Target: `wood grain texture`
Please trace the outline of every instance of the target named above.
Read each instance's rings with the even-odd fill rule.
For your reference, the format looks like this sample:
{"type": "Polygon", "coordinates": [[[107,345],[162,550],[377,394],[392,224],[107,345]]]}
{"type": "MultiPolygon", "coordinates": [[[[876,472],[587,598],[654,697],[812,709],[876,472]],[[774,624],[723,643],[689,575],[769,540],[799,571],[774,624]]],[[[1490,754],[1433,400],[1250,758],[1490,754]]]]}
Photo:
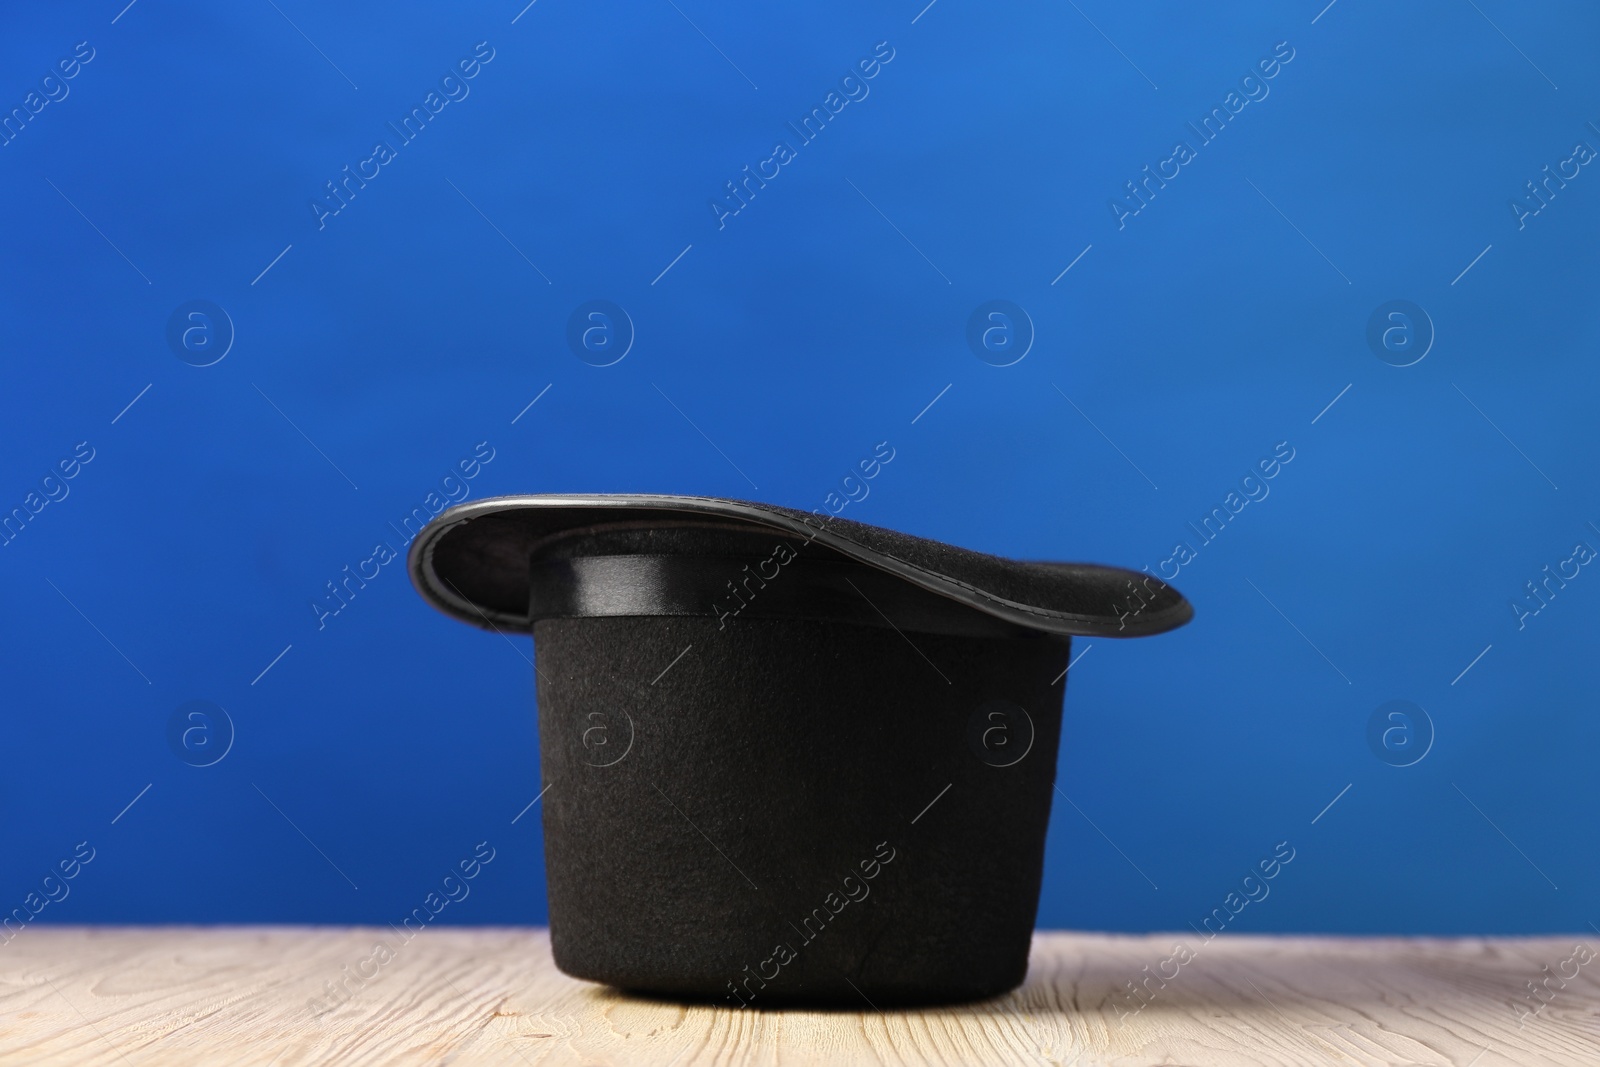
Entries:
{"type": "Polygon", "coordinates": [[[923,1011],[845,1012],[735,1010],[637,999],[557,973],[541,929],[426,929],[379,966],[373,947],[400,940],[382,928],[105,928],[31,927],[0,947],[0,1063],[184,1067],[189,1064],[326,1065],[808,1064],[975,1064],[1127,1065],[1440,1064],[1481,1067],[1600,1063],[1600,958],[1576,962],[1577,937],[1493,940],[1367,940],[1164,935],[1138,938],[1047,932],[1036,936],[1029,979],[1016,994],[981,1004],[923,1011]],[[374,977],[347,979],[348,998],[331,1004],[327,984],[363,970],[374,977]],[[1147,978],[1145,1000],[1133,1000],[1126,983],[1147,978]],[[1180,941],[1194,954],[1184,963],[1173,958],[1180,941]]]}

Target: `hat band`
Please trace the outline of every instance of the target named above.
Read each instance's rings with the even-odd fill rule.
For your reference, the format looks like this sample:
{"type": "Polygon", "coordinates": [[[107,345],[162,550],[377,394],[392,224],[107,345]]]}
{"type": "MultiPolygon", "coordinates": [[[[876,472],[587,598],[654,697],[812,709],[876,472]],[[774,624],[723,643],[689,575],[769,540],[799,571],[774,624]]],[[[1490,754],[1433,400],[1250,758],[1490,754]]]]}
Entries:
{"type": "Polygon", "coordinates": [[[851,561],[806,559],[791,551],[770,556],[604,555],[532,561],[529,575],[530,619],[650,616],[693,616],[718,618],[726,626],[747,619],[796,619],[855,624],[914,632],[998,638],[1045,638],[1049,635],[1008,623],[958,602],[925,591],[881,570],[851,561]]]}

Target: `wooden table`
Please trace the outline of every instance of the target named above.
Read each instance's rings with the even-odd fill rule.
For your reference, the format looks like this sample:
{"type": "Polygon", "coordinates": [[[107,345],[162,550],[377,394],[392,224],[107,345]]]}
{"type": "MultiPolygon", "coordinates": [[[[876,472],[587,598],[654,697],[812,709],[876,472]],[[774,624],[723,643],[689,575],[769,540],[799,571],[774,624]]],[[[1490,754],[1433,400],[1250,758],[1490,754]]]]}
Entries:
{"type": "Polygon", "coordinates": [[[1192,934],[1137,937],[1044,932],[1036,937],[1029,980],[1019,992],[991,1002],[937,1010],[880,1012],[740,1011],[636,999],[561,975],[551,963],[546,932],[529,929],[438,928],[425,931],[383,960],[374,945],[399,940],[385,928],[28,928],[0,947],[0,1063],[182,1067],[188,1064],[653,1064],[1053,1064],[1444,1064],[1481,1067],[1600,1063],[1600,965],[1583,937],[1491,940],[1370,940],[1222,937],[1206,944],[1192,934]],[[1147,980],[1142,1000],[1126,989],[1134,980],[1147,980]]]}

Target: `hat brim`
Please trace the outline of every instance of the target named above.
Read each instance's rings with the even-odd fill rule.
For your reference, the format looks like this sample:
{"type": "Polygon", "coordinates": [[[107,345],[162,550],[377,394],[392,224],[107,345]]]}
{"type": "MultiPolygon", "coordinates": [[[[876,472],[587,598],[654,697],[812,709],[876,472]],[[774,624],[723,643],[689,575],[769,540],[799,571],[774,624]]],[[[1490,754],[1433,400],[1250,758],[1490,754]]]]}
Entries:
{"type": "Polygon", "coordinates": [[[531,550],[537,543],[564,531],[612,523],[690,519],[762,529],[815,544],[1000,620],[1048,634],[1105,637],[1138,637],[1168,631],[1191,620],[1193,608],[1175,589],[1148,573],[1095,564],[1011,560],[825,514],[730,499],[648,494],[545,495],[506,496],[457,505],[441,513],[416,536],[409,549],[408,569],[415,587],[430,604],[452,617],[486,629],[521,631],[530,630],[529,579],[531,550]]]}

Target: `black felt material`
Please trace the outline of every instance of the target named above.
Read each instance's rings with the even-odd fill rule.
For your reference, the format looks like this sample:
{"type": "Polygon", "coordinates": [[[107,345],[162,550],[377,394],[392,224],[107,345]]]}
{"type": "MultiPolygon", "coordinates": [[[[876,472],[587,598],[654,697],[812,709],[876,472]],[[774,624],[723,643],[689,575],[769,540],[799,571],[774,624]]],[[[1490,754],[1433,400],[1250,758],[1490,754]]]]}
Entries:
{"type": "MultiPolygon", "coordinates": [[[[569,974],[634,990],[756,1007],[803,1003],[852,1007],[974,999],[1009,991],[1023,979],[1038,899],[1069,645],[1060,638],[994,639],[934,635],[811,621],[742,620],[613,618],[542,621],[535,626],[547,861],[551,931],[556,963],[569,974]],[[1027,754],[1010,766],[995,766],[974,743],[973,719],[996,698],[1024,708],[1034,731],[1027,754]],[[861,862],[878,862],[876,878],[864,879],[861,862]],[[780,944],[795,955],[781,965],[780,944]]],[[[1011,723],[1012,742],[1023,743],[1021,723],[1011,723]]]]}
{"type": "Polygon", "coordinates": [[[408,563],[416,587],[436,608],[486,628],[532,630],[536,655],[550,927],[556,962],[566,973],[632,990],[758,1009],[794,1003],[859,1008],[972,1000],[1012,990],[1023,980],[1038,900],[1071,635],[1135,636],[1180,626],[1192,612],[1179,593],[1145,574],[1088,564],[1022,563],[825,516],[711,497],[525,497],[483,501],[447,510],[414,540],[408,563]]]}
{"type": "Polygon", "coordinates": [[[451,508],[430,524],[412,544],[408,565],[419,591],[438,608],[478,626],[524,630],[530,626],[526,590],[530,554],[542,541],[562,531],[611,523],[658,523],[693,519],[765,529],[805,541],[808,550],[827,549],[894,574],[911,583],[1014,624],[1060,634],[1125,637],[1159,633],[1183,624],[1193,615],[1189,603],[1170,586],[1145,573],[1091,564],[1014,561],[843,519],[762,504],[714,498],[638,495],[500,497],[451,508]]]}

